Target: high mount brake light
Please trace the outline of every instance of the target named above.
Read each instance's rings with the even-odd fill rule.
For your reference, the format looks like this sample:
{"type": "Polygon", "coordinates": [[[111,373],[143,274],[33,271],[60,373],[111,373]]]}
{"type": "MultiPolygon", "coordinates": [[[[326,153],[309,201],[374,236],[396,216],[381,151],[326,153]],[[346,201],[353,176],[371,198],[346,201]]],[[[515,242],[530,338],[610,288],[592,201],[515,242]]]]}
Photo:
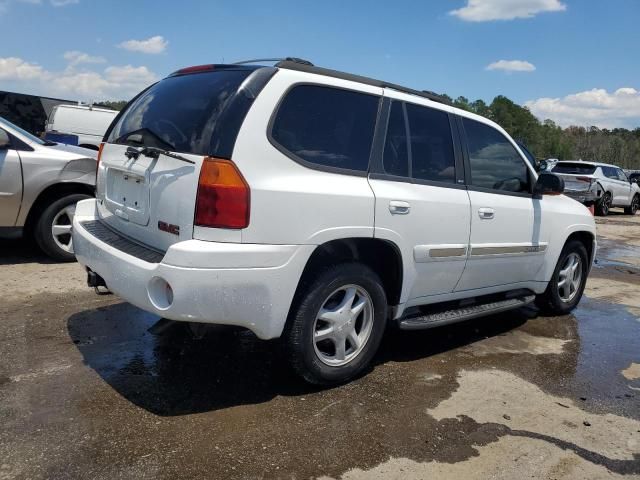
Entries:
{"type": "Polygon", "coordinates": [[[250,212],[250,188],[234,163],[228,160],[211,157],[206,157],[203,162],[200,173],[196,200],[195,221],[195,226],[236,229],[246,228],[249,224],[250,212]]]}
{"type": "Polygon", "coordinates": [[[208,64],[204,65],[200,65],[188,67],[180,69],[173,74],[184,74],[195,73],[214,70],[214,64],[208,64]]]}

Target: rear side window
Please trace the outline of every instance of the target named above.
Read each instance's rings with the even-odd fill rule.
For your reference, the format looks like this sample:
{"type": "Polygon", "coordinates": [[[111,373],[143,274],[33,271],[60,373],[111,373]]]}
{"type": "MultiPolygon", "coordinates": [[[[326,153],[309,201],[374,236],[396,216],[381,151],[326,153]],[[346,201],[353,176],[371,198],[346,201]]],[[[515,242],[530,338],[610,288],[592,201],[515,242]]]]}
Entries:
{"type": "Polygon", "coordinates": [[[552,172],[557,173],[563,174],[590,175],[594,173],[596,169],[596,166],[589,164],[584,164],[577,162],[575,163],[563,162],[557,164],[553,167],[552,172]]]}
{"type": "Polygon", "coordinates": [[[231,147],[227,146],[223,153],[217,151],[222,137],[229,136],[229,122],[225,121],[231,104],[247,95],[236,95],[241,84],[253,71],[239,68],[239,70],[222,70],[169,77],[152,86],[132,103],[120,117],[109,134],[108,142],[136,145],[152,146],[173,151],[203,155],[215,154],[219,156],[229,157],[239,125],[233,126],[231,147]]]}
{"type": "Polygon", "coordinates": [[[471,185],[492,190],[499,190],[511,192],[530,192],[529,183],[529,173],[524,160],[504,135],[495,129],[482,123],[463,118],[463,122],[467,140],[471,173],[471,185]]]}
{"type": "Polygon", "coordinates": [[[383,167],[386,174],[404,177],[409,177],[409,156],[407,136],[403,105],[401,102],[393,102],[390,113],[383,155],[383,167]]]}
{"type": "Polygon", "coordinates": [[[364,172],[368,171],[368,166],[379,102],[379,97],[353,91],[314,85],[298,85],[290,90],[281,103],[273,122],[271,133],[272,139],[282,150],[305,162],[318,166],[364,172]]]}
{"type": "Polygon", "coordinates": [[[443,111],[411,104],[406,104],[410,135],[412,166],[412,177],[416,179],[440,182],[455,183],[455,161],[452,136],[449,121],[448,114],[443,111]]]}
{"type": "Polygon", "coordinates": [[[607,177],[613,179],[618,179],[618,176],[615,168],[609,167],[602,167],[603,174],[607,177]]]}

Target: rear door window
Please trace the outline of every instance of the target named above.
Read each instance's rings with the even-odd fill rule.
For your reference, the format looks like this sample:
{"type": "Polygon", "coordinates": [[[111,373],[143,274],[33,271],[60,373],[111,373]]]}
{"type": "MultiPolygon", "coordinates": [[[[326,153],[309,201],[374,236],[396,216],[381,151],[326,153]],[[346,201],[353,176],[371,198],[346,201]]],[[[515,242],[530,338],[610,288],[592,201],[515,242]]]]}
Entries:
{"type": "MultiPolygon", "coordinates": [[[[220,143],[220,136],[228,136],[229,130],[225,117],[226,108],[239,96],[235,95],[242,83],[253,71],[248,69],[226,69],[221,70],[168,77],[151,87],[133,102],[120,117],[109,134],[108,142],[127,144],[151,146],[178,152],[190,153],[204,155],[217,154],[215,146],[220,143]]],[[[235,132],[232,132],[234,142],[240,125],[234,125],[235,132]]],[[[227,148],[222,156],[230,156],[230,148],[227,148]]]]}
{"type": "Polygon", "coordinates": [[[493,127],[467,118],[463,118],[464,129],[466,134],[471,174],[471,185],[492,190],[520,193],[530,193],[529,171],[524,160],[505,136],[493,127]]]}
{"type": "Polygon", "coordinates": [[[455,161],[452,137],[448,114],[439,110],[412,104],[406,104],[409,126],[411,150],[411,175],[413,179],[438,182],[455,183],[455,161]]]}
{"type": "Polygon", "coordinates": [[[272,124],[271,136],[277,147],[286,154],[295,159],[313,166],[325,167],[351,171],[367,172],[379,102],[379,97],[359,92],[317,85],[299,85],[292,88],[282,101],[272,124]]]}

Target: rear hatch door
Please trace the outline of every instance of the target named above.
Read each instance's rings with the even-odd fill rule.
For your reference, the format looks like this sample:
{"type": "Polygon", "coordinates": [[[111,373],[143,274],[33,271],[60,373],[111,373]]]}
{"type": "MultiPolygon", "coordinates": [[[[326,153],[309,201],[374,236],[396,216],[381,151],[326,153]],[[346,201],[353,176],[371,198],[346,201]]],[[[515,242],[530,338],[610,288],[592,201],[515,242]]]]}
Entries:
{"type": "MultiPolygon", "coordinates": [[[[248,87],[255,86],[254,77],[264,77],[264,69],[269,78],[275,70],[263,68],[229,67],[210,67],[176,74],[159,82],[138,96],[116,120],[108,133],[99,163],[97,195],[101,220],[114,230],[136,241],[163,251],[176,242],[193,238],[194,216],[200,168],[206,156],[230,158],[238,130],[257,92],[248,87]],[[149,155],[142,153],[132,156],[131,149],[141,151],[147,147],[170,152],[172,157],[165,154],[149,155]]],[[[264,84],[269,79],[262,78],[264,84]]]]}

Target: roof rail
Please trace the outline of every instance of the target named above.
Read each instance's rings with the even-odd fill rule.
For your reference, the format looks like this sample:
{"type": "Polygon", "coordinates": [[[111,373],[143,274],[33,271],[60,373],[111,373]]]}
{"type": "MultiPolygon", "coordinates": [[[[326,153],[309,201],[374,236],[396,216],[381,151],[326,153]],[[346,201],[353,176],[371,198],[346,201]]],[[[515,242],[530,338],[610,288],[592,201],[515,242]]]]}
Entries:
{"type": "Polygon", "coordinates": [[[240,65],[256,63],[267,62],[292,62],[302,64],[302,65],[313,66],[313,64],[307,60],[295,57],[286,57],[284,58],[267,58],[246,60],[232,63],[232,65],[240,65]]]}
{"type": "Polygon", "coordinates": [[[314,66],[313,64],[297,62],[286,59],[276,64],[275,67],[317,74],[361,83],[382,88],[387,88],[406,93],[426,98],[433,101],[451,106],[453,104],[448,99],[442,96],[426,90],[421,91],[384,81],[362,76],[314,66]]]}

